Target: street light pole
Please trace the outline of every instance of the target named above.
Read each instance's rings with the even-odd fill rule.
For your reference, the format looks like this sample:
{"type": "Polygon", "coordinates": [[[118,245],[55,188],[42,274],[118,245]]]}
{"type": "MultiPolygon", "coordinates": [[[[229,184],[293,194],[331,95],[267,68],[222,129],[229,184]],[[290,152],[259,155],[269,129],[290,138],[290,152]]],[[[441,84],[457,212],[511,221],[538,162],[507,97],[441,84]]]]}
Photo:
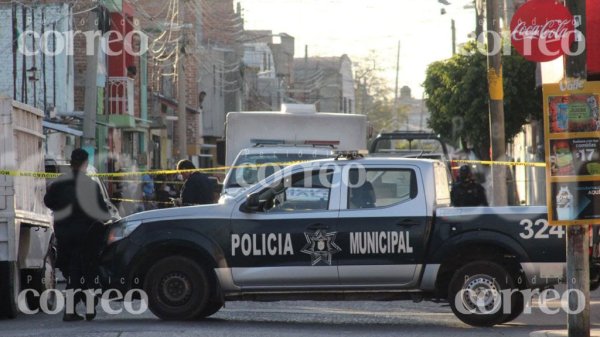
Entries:
{"type": "Polygon", "coordinates": [[[452,41],[452,54],[453,56],[456,55],[456,33],[455,20],[453,19],[451,19],[451,23],[452,41]]]}
{"type": "Polygon", "coordinates": [[[400,129],[399,125],[398,106],[399,75],[400,59],[400,51],[401,43],[402,42],[398,41],[396,67],[395,88],[394,92],[393,113],[393,125],[394,131],[400,129]]]}
{"type": "Polygon", "coordinates": [[[185,16],[183,1],[179,0],[179,26],[181,43],[178,42],[177,49],[178,47],[177,56],[177,72],[178,86],[177,90],[178,98],[177,96],[178,104],[178,127],[176,136],[178,140],[178,155],[179,159],[187,159],[187,113],[186,109],[187,105],[186,94],[186,78],[184,62],[185,62],[185,33],[183,25],[185,16]]]}
{"type": "MultiPolygon", "coordinates": [[[[487,62],[488,70],[489,102],[489,122],[491,153],[491,160],[496,161],[504,161],[506,152],[505,141],[504,109],[503,104],[503,87],[502,66],[500,48],[500,31],[499,8],[498,0],[486,0],[488,50],[487,62]]],[[[506,167],[499,165],[491,165],[492,183],[492,204],[495,206],[504,206],[507,204],[506,167]]]]}
{"type": "MultiPolygon", "coordinates": [[[[584,295],[585,300],[583,312],[578,313],[568,313],[568,337],[590,337],[590,286],[589,263],[589,255],[588,251],[590,238],[588,225],[567,226],[566,260],[567,262],[567,282],[569,293],[568,302],[570,308],[579,308],[579,298],[578,293],[584,295]]],[[[585,44],[585,38],[575,40],[569,50],[583,50],[583,53],[576,53],[572,55],[567,54],[565,57],[566,61],[565,70],[567,80],[576,79],[587,80],[587,56],[584,48],[579,48],[581,44],[585,44]]],[[[577,28],[581,33],[585,37],[586,34],[586,0],[567,0],[566,5],[572,15],[581,17],[580,24],[577,28]]]]}
{"type": "MultiPolygon", "coordinates": [[[[97,111],[98,107],[97,103],[98,99],[97,73],[100,48],[100,38],[95,34],[98,30],[97,23],[97,14],[95,10],[88,13],[87,24],[88,32],[93,32],[94,36],[92,43],[93,52],[86,57],[85,105],[84,105],[85,117],[83,121],[83,140],[82,148],[88,152],[89,156],[89,163],[94,166],[96,142],[96,127],[97,111]]],[[[88,50],[91,48],[88,45],[88,50]]]]}

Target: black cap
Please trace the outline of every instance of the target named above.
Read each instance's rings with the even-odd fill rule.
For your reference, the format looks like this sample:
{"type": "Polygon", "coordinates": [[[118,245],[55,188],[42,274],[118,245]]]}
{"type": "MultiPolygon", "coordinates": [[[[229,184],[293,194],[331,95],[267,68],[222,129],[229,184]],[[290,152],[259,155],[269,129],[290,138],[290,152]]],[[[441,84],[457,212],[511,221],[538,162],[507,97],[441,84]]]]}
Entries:
{"type": "Polygon", "coordinates": [[[177,170],[191,170],[195,169],[195,167],[193,163],[189,160],[185,159],[184,160],[180,160],[177,164],[177,170]]]}
{"type": "Polygon", "coordinates": [[[81,166],[84,162],[88,160],[89,157],[88,152],[80,148],[76,148],[71,154],[71,166],[77,168],[81,166]]]}
{"type": "Polygon", "coordinates": [[[460,167],[459,172],[462,174],[469,174],[471,171],[469,166],[468,165],[464,165],[460,167]]]}

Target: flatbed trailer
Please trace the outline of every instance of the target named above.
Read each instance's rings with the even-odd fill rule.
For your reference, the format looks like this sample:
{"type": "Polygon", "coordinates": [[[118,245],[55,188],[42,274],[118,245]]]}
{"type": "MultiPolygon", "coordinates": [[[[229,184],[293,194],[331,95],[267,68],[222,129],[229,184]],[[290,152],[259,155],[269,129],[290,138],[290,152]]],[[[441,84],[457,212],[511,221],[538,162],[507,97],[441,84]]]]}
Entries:
{"type": "MultiPolygon", "coordinates": [[[[0,97],[0,171],[4,171],[0,176],[0,317],[14,318],[18,312],[18,294],[25,289],[34,289],[39,293],[54,287],[55,282],[54,271],[55,252],[53,225],[51,213],[42,203],[46,190],[46,182],[44,176],[19,176],[14,172],[44,172],[44,137],[42,123],[44,115],[41,110],[17,102],[7,97],[0,97]]],[[[30,309],[38,307],[41,303],[32,296],[26,297],[30,309]]]]}

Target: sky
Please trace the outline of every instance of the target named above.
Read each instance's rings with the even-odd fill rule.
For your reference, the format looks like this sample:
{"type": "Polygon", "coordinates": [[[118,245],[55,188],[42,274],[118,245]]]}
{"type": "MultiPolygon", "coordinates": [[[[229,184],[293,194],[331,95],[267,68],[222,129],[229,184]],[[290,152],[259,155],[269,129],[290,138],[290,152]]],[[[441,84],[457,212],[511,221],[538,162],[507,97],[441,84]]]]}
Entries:
{"type": "Polygon", "coordinates": [[[414,97],[421,98],[423,91],[422,85],[427,65],[434,61],[450,58],[452,53],[451,32],[451,19],[455,18],[457,43],[462,43],[468,41],[468,34],[475,29],[475,9],[464,9],[465,5],[472,3],[472,0],[448,0],[451,4],[446,6],[435,0],[239,0],[242,6],[245,29],[264,29],[271,30],[275,33],[286,33],[295,37],[295,57],[304,57],[304,46],[308,45],[309,56],[339,56],[346,54],[356,63],[368,55],[372,49],[378,54],[378,66],[384,69],[383,75],[394,88],[398,40],[401,44],[400,53],[399,87],[406,85],[410,86],[414,97]],[[440,14],[442,7],[447,11],[445,15],[440,14]]]}

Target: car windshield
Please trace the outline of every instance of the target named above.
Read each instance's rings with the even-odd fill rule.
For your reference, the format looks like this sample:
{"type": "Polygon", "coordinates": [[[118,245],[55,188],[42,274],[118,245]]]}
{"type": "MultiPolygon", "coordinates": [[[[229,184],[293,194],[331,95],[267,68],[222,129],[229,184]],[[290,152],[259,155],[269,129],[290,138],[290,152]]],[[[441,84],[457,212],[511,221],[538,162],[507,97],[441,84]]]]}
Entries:
{"type": "Polygon", "coordinates": [[[225,188],[249,187],[287,166],[295,162],[315,160],[327,158],[331,156],[325,154],[307,153],[290,151],[289,153],[270,153],[250,154],[240,155],[234,163],[232,170],[226,183],[225,188]]]}

